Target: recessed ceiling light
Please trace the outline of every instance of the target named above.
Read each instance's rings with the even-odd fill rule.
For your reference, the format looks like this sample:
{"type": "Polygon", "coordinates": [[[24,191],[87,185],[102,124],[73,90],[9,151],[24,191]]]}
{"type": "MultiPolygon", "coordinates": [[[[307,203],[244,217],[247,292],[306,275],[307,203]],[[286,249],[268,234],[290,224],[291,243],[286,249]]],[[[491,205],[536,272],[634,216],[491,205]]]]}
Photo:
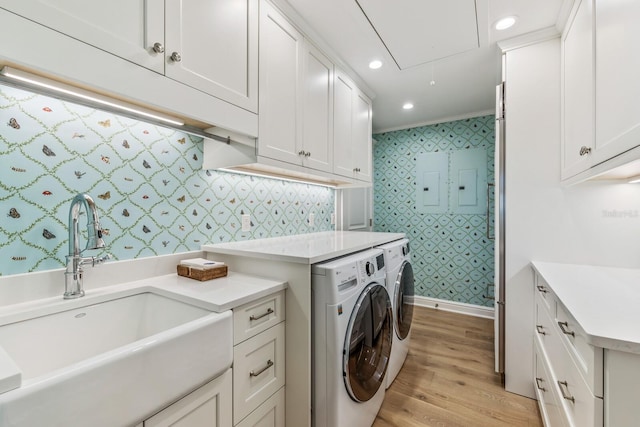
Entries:
{"type": "Polygon", "coordinates": [[[517,16],[508,16],[503,18],[502,18],[495,23],[495,29],[500,31],[501,30],[505,30],[511,27],[515,24],[517,20],[517,16]]]}
{"type": "Polygon", "coordinates": [[[369,68],[374,70],[377,69],[381,68],[382,64],[382,61],[378,60],[374,60],[369,63],[369,68]]]}
{"type": "Polygon", "coordinates": [[[402,108],[406,110],[409,110],[414,108],[414,105],[412,103],[408,102],[404,104],[402,108]]]}

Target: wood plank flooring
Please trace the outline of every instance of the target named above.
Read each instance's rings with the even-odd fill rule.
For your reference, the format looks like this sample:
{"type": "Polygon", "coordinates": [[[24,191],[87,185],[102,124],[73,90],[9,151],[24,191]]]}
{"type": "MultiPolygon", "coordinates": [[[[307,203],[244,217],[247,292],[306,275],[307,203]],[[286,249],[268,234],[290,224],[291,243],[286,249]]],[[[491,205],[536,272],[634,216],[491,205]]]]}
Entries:
{"type": "Polygon", "coordinates": [[[506,392],[500,382],[500,378],[494,371],[493,320],[479,318],[422,307],[415,307],[412,328],[412,339],[408,356],[402,369],[391,386],[386,392],[384,402],[372,427],[422,427],[427,426],[450,427],[541,427],[542,423],[536,401],[522,396],[506,392]]]}

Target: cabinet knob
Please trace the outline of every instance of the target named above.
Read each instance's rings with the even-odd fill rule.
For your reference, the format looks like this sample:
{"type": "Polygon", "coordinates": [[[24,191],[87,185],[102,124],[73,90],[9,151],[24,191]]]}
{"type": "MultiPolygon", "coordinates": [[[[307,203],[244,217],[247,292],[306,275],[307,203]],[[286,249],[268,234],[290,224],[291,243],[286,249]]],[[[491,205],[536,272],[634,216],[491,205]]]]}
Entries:
{"type": "Polygon", "coordinates": [[[575,332],[568,329],[568,322],[562,322],[558,321],[557,323],[563,334],[568,335],[569,335],[575,338],[575,332]]]}
{"type": "Polygon", "coordinates": [[[575,403],[575,398],[570,394],[567,381],[559,381],[558,379],[557,383],[558,385],[563,398],[572,402],[573,403],[575,403]]]}
{"type": "Polygon", "coordinates": [[[546,331],[545,333],[544,328],[542,325],[536,325],[536,329],[538,334],[545,335],[546,335],[546,331]]]}
{"type": "Polygon", "coordinates": [[[170,57],[171,60],[175,62],[180,62],[181,60],[181,55],[177,52],[173,52],[170,57]]]}
{"type": "Polygon", "coordinates": [[[305,157],[310,157],[311,153],[310,152],[306,152],[305,155],[305,157]]]}
{"type": "Polygon", "coordinates": [[[543,392],[546,392],[546,389],[543,387],[542,387],[541,383],[545,382],[544,381],[542,378],[536,377],[535,379],[537,388],[543,392]]]}
{"type": "Polygon", "coordinates": [[[353,171],[355,172],[359,172],[362,170],[359,168],[354,168],[353,171]]]}
{"type": "Polygon", "coordinates": [[[165,49],[162,43],[158,42],[156,42],[155,44],[154,42],[153,48],[152,48],[154,52],[159,53],[164,53],[165,49]]]}
{"type": "Polygon", "coordinates": [[[586,155],[590,154],[592,149],[591,148],[586,146],[582,146],[580,149],[579,154],[581,157],[586,155]]]}
{"type": "Polygon", "coordinates": [[[305,155],[305,151],[304,150],[300,150],[298,153],[299,156],[303,156],[305,155]]]}

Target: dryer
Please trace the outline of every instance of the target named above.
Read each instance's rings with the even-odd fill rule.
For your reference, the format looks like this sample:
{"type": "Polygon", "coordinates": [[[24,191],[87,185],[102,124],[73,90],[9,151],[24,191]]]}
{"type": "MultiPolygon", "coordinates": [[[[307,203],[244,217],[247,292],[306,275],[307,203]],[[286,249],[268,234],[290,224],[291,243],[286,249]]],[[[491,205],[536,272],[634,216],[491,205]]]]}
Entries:
{"type": "Polygon", "coordinates": [[[410,248],[409,240],[407,238],[378,246],[384,253],[387,274],[386,279],[387,290],[390,296],[392,303],[393,320],[394,328],[391,358],[387,375],[386,385],[387,389],[394,380],[401,369],[408,353],[410,341],[415,289],[413,270],[411,263],[410,248]]]}
{"type": "Polygon", "coordinates": [[[312,385],[312,426],[317,427],[371,427],[383,401],[386,383],[385,378],[391,353],[393,330],[391,304],[385,285],[386,272],[382,250],[371,249],[325,263],[312,265],[312,385]]]}

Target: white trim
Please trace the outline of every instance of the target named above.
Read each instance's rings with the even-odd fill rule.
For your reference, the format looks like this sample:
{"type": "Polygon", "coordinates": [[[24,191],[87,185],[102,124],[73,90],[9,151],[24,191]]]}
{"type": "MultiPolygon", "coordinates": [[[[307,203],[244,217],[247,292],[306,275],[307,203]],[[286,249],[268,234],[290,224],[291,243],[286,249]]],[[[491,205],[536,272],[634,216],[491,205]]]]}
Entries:
{"type": "Polygon", "coordinates": [[[390,128],[380,130],[374,129],[373,133],[378,134],[395,131],[402,130],[406,130],[425,126],[462,120],[474,118],[489,115],[495,115],[495,109],[489,109],[476,112],[468,113],[456,116],[447,117],[441,118],[435,120],[406,125],[390,128]]]}
{"type": "Polygon", "coordinates": [[[445,300],[421,296],[414,296],[414,302],[416,306],[431,308],[451,312],[482,318],[494,319],[494,308],[475,305],[471,304],[445,300]]]}
{"type": "Polygon", "coordinates": [[[575,0],[564,0],[557,18],[555,26],[559,32],[563,32],[575,2],[575,0]]]}
{"type": "Polygon", "coordinates": [[[522,48],[556,38],[560,37],[560,33],[555,25],[547,28],[535,31],[518,36],[498,42],[498,46],[503,53],[516,49],[522,48]]]}

